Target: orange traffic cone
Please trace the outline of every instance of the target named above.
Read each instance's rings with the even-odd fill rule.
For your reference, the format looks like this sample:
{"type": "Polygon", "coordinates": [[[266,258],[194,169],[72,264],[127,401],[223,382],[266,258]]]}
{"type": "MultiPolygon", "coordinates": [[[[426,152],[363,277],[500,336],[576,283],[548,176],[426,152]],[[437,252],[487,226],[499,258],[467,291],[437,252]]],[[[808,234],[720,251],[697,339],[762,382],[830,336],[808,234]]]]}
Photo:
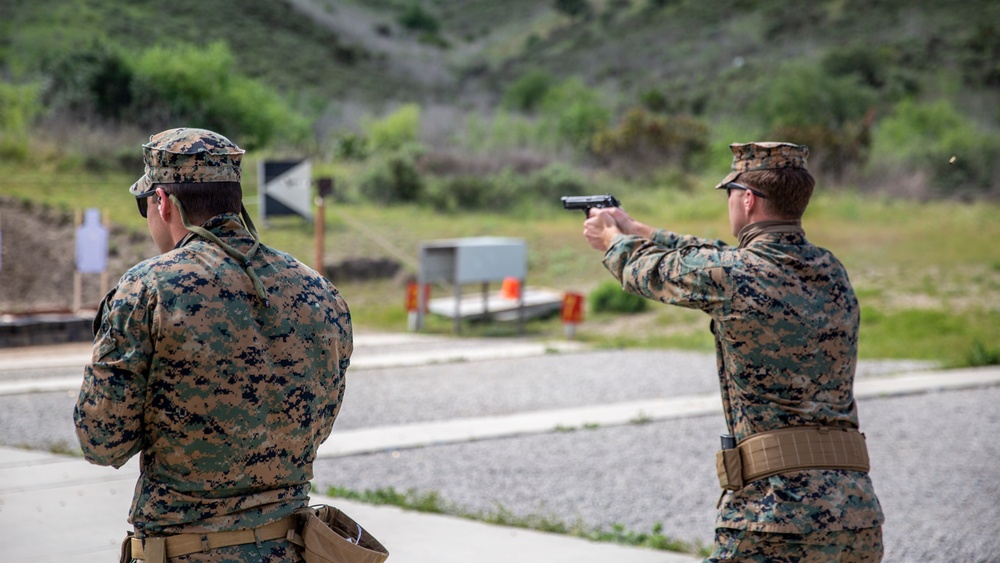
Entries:
{"type": "Polygon", "coordinates": [[[510,277],[506,277],[503,281],[500,293],[500,297],[507,299],[518,299],[520,296],[520,286],[521,282],[518,278],[510,277]]]}

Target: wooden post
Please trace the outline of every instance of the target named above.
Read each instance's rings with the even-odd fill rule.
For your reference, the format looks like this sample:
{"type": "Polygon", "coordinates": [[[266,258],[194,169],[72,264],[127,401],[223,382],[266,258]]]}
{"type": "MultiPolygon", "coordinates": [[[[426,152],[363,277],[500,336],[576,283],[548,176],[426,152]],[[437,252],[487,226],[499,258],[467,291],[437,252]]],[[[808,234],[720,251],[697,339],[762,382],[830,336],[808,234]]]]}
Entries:
{"type": "Polygon", "coordinates": [[[325,205],[323,196],[318,196],[315,201],[316,205],[315,228],[314,227],[315,239],[315,247],[314,268],[321,274],[325,275],[323,262],[324,258],[325,219],[325,205]]]}
{"type": "Polygon", "coordinates": [[[314,261],[316,270],[323,275],[325,275],[324,257],[325,231],[325,198],[333,195],[334,181],[332,177],[323,177],[316,180],[317,189],[315,227],[315,257],[314,261]]]}

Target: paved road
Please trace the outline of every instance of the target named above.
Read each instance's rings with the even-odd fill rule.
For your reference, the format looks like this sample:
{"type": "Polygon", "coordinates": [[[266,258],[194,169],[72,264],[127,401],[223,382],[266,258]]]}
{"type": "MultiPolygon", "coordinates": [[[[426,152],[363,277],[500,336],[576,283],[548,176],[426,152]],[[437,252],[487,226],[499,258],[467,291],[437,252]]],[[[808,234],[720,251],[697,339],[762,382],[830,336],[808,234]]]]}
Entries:
{"type": "MultiPolygon", "coordinates": [[[[445,503],[473,513],[506,511],[519,517],[539,516],[573,525],[608,528],[616,523],[644,533],[660,522],[666,534],[695,545],[710,543],[717,489],[713,469],[717,436],[725,426],[720,412],[703,409],[694,414],[663,417],[633,416],[633,423],[553,425],[519,435],[413,448],[387,446],[385,451],[362,455],[334,454],[317,462],[315,483],[323,490],[331,484],[357,490],[387,488],[438,493],[445,503]]],[[[533,414],[664,399],[711,397],[717,391],[711,355],[666,351],[589,351],[524,341],[419,339],[404,336],[360,338],[354,367],[350,373],[347,396],[333,436],[442,422],[446,425],[488,415],[502,421],[533,414]]],[[[1000,385],[983,383],[973,388],[941,391],[928,375],[926,392],[858,399],[861,419],[872,450],[873,478],[886,512],[886,561],[1000,561],[1000,486],[997,482],[1000,385]]],[[[50,392],[0,394],[0,445],[74,449],[75,442],[70,415],[75,398],[72,384],[87,350],[45,353],[43,361],[0,354],[0,388],[26,381],[63,383],[50,392]]],[[[903,381],[892,374],[904,371],[919,374],[929,366],[913,362],[862,363],[858,386],[903,381]]],[[[974,374],[998,375],[999,370],[982,370],[974,374]]]]}

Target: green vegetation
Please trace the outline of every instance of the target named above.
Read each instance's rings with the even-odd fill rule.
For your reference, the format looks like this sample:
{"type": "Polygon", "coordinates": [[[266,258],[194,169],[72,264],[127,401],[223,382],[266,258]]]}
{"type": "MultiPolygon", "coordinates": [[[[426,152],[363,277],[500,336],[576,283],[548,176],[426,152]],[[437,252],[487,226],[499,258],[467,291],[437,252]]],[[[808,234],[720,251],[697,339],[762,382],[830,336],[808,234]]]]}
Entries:
{"type": "Polygon", "coordinates": [[[695,547],[662,534],[662,524],[656,523],[648,534],[629,530],[620,524],[613,524],[610,529],[589,529],[580,522],[570,525],[555,517],[533,514],[525,516],[519,515],[500,505],[488,512],[471,512],[447,502],[436,492],[421,493],[412,489],[405,492],[400,492],[391,487],[360,492],[340,487],[329,487],[327,495],[371,504],[396,506],[404,509],[437,514],[443,514],[500,525],[574,536],[591,540],[677,552],[693,552],[695,547]]]}
{"type": "MultiPolygon", "coordinates": [[[[140,143],[156,130],[181,124],[216,128],[249,149],[244,184],[252,213],[259,160],[309,156],[316,175],[336,178],[335,202],[328,211],[327,260],[390,255],[413,274],[420,240],[480,235],[519,236],[529,243],[529,284],[588,293],[594,310],[576,332],[579,339],[602,346],[670,346],[712,351],[706,318],[700,312],[654,305],[626,316],[604,310],[609,276],[580,236],[580,217],[558,209],[559,194],[612,192],[645,222],[731,242],[724,203],[708,187],[727,171],[730,142],[777,136],[809,144],[820,187],[805,220],[810,239],[833,250],[847,265],[863,305],[861,357],[920,357],[958,366],[997,362],[1000,300],[998,221],[1000,123],[997,61],[1000,33],[990,22],[1000,20],[1000,4],[983,0],[915,8],[902,0],[872,3],[849,0],[818,2],[794,11],[770,1],[735,8],[718,0],[544,2],[469,0],[313,0],[314,12],[302,11],[285,2],[253,2],[237,7],[217,0],[185,1],[167,8],[145,0],[124,5],[108,0],[39,0],[0,4],[0,191],[69,211],[94,204],[109,211],[112,220],[143,236],[146,228],[123,191],[141,171],[140,143]]],[[[351,301],[358,326],[387,330],[404,329],[403,287],[390,280],[363,283],[335,280],[351,301]]],[[[313,256],[312,227],[288,217],[260,226],[265,242],[303,257],[313,256]]],[[[529,322],[529,334],[557,337],[563,333],[557,318],[529,322]]],[[[501,324],[469,324],[466,334],[512,334],[515,328],[501,324]]],[[[450,332],[451,321],[430,318],[428,331],[450,332]]]]}
{"type": "Polygon", "coordinates": [[[637,295],[625,292],[616,280],[607,280],[600,283],[596,289],[590,293],[589,298],[592,311],[596,313],[620,313],[629,314],[642,312],[648,309],[649,300],[637,295]]]}

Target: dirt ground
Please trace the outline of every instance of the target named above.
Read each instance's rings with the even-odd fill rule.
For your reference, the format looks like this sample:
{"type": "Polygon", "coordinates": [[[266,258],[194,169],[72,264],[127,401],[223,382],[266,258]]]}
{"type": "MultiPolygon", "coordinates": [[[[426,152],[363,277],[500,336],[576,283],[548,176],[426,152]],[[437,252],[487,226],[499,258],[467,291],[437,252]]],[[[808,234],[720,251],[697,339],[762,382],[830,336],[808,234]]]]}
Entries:
{"type": "MultiPolygon", "coordinates": [[[[3,244],[0,259],[0,315],[14,315],[45,312],[72,312],[74,304],[74,281],[76,249],[76,219],[73,213],[50,208],[31,202],[0,195],[0,240],[3,244]]],[[[147,233],[130,233],[120,226],[111,225],[109,234],[107,279],[108,289],[114,286],[127,269],[142,260],[156,254],[156,249],[147,233]]],[[[85,310],[94,309],[103,297],[101,274],[82,274],[80,308],[85,310]]]]}

